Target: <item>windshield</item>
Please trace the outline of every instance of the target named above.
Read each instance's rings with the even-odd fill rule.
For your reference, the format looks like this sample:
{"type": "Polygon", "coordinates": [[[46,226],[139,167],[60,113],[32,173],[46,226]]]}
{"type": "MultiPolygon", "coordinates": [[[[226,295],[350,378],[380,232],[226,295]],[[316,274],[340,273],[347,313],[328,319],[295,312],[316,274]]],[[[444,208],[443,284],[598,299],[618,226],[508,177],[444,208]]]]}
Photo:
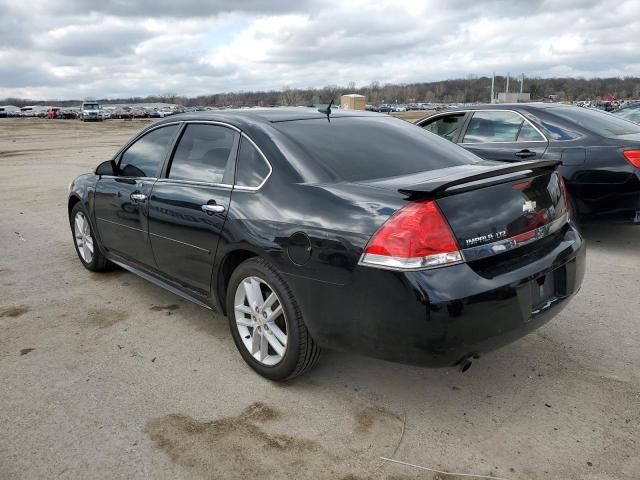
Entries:
{"type": "Polygon", "coordinates": [[[579,107],[566,106],[564,107],[554,107],[547,110],[549,114],[574,123],[587,130],[593,133],[607,137],[627,134],[640,133],[640,126],[610,114],[592,109],[579,107]]]}
{"type": "Polygon", "coordinates": [[[405,175],[482,161],[478,157],[444,139],[407,122],[382,116],[378,117],[335,117],[329,122],[325,119],[302,120],[279,122],[272,125],[300,150],[301,155],[327,168],[346,181],[359,181],[405,175]]]}
{"type": "Polygon", "coordinates": [[[83,107],[83,109],[88,110],[95,110],[99,109],[99,104],[84,104],[83,107]]]}

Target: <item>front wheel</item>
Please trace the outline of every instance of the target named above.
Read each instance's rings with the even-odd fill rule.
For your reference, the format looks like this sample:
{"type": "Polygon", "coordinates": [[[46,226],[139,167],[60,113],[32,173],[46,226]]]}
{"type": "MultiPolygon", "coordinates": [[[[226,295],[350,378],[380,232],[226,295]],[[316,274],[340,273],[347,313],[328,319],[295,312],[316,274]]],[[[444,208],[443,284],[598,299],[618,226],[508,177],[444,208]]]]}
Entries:
{"type": "Polygon", "coordinates": [[[75,249],[84,267],[92,271],[103,271],[109,269],[111,262],[105,258],[99,248],[91,227],[90,222],[80,202],[75,204],[70,213],[70,220],[75,249]]]}
{"type": "Polygon", "coordinates": [[[251,258],[238,266],[231,277],[227,291],[227,310],[231,332],[237,347],[243,358],[257,373],[271,380],[282,380],[294,378],[312,368],[318,360],[321,351],[310,335],[304,323],[300,309],[286,282],[276,269],[260,258],[251,258]]]}

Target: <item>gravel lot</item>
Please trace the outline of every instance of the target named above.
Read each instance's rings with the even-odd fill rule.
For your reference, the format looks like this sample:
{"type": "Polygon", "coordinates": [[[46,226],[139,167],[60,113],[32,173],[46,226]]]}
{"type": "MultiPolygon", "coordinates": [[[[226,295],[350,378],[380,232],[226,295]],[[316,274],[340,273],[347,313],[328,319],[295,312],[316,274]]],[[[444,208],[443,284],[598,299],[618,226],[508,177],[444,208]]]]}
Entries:
{"type": "Polygon", "coordinates": [[[584,227],[588,245],[588,269],[583,289],[563,313],[539,331],[477,361],[464,375],[453,369],[432,370],[387,363],[343,353],[327,352],[314,372],[283,386],[260,378],[244,364],[231,339],[226,319],[189,303],[122,270],[97,275],[82,268],[72,244],[66,209],[67,186],[74,177],[108,158],[146,122],[108,121],[100,124],[34,119],[0,119],[0,479],[71,478],[75,479],[290,478],[462,479],[379,460],[384,456],[440,470],[496,476],[509,479],[640,479],[640,228],[615,226],[584,227]]]}

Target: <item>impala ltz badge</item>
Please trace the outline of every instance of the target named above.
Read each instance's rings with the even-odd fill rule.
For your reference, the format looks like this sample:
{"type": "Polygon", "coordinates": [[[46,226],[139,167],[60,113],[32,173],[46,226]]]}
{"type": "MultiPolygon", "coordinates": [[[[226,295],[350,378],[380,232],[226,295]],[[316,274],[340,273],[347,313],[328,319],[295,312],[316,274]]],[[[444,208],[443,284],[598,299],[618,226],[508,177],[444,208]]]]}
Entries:
{"type": "Polygon", "coordinates": [[[522,207],[523,212],[528,213],[534,213],[536,208],[536,202],[534,201],[525,201],[525,202],[522,207]]]}
{"type": "Polygon", "coordinates": [[[499,240],[506,238],[506,230],[501,230],[483,235],[479,235],[475,237],[467,239],[464,242],[466,247],[473,246],[482,243],[487,243],[499,240]]]}

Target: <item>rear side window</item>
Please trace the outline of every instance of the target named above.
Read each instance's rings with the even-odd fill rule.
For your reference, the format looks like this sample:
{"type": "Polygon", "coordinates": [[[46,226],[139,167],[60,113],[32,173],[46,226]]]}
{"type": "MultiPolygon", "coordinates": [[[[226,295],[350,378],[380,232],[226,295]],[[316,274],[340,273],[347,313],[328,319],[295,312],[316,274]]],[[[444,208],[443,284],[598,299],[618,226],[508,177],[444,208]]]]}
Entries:
{"type": "Polygon", "coordinates": [[[470,121],[463,139],[462,143],[494,143],[536,141],[544,141],[545,139],[527,122],[521,116],[514,112],[504,111],[482,111],[474,113],[470,121]]]}
{"type": "Polygon", "coordinates": [[[593,133],[607,137],[627,134],[640,133],[640,125],[635,124],[608,113],[603,112],[581,107],[564,106],[546,109],[548,114],[575,124],[593,133]]]}
{"type": "Polygon", "coordinates": [[[171,142],[178,129],[178,125],[171,125],[152,130],[139,139],[124,152],[120,160],[119,167],[119,175],[127,177],[157,177],[171,142]]]}
{"type": "Polygon", "coordinates": [[[422,128],[404,121],[383,116],[365,117],[337,117],[328,122],[326,118],[273,123],[273,127],[280,131],[296,150],[302,160],[314,162],[320,168],[327,169],[344,180],[349,181],[369,180],[404,175],[461,165],[482,162],[478,157],[444,139],[428,133],[422,128]]]}
{"type": "Polygon", "coordinates": [[[521,127],[517,137],[516,141],[520,142],[535,141],[545,141],[545,139],[532,125],[527,122],[524,122],[521,127]]]}
{"type": "Polygon", "coordinates": [[[194,124],[189,124],[182,135],[172,161],[168,174],[168,178],[177,180],[196,181],[210,183],[222,183],[230,156],[233,149],[236,133],[231,129],[216,125],[194,124]]]}
{"type": "Polygon", "coordinates": [[[236,171],[236,185],[244,187],[256,188],[260,186],[269,173],[269,166],[258,150],[253,145],[248,139],[242,138],[238,155],[236,171]]]}
{"type": "Polygon", "coordinates": [[[424,129],[436,134],[436,135],[452,140],[459,131],[464,121],[464,112],[463,114],[449,115],[438,119],[428,124],[423,126],[424,129]]]}

